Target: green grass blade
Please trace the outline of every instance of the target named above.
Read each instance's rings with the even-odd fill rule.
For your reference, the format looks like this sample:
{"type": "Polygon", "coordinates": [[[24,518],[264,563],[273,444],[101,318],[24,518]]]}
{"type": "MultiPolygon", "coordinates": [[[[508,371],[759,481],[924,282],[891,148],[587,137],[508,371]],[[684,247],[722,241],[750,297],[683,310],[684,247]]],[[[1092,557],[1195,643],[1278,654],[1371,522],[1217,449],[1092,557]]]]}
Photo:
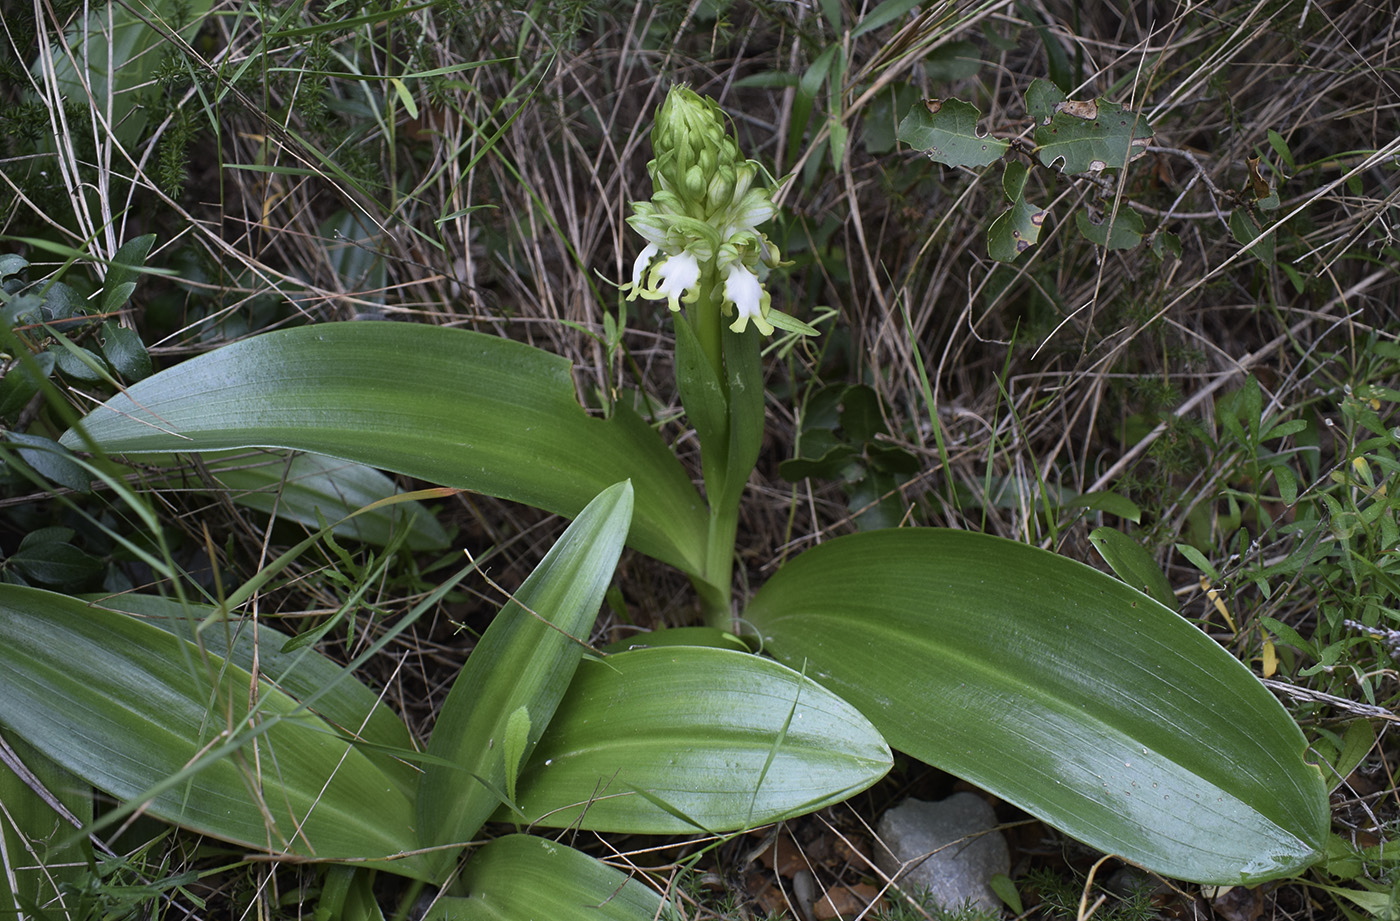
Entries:
{"type": "Polygon", "coordinates": [[[850,704],[793,670],[771,660],[732,650],[701,647],[658,647],[630,651],[581,664],[569,693],[519,779],[520,807],[538,825],[633,833],[693,833],[698,829],[726,831],[765,824],[838,802],[871,785],[888,771],[892,757],[879,732],[850,704]]]}
{"type": "MultiPolygon", "coordinates": [[[[380,699],[380,695],[359,681],[352,671],[308,648],[287,652],[281,651],[291,637],[262,621],[255,628],[249,621],[213,619],[218,610],[214,606],[190,604],[155,596],[130,593],[92,600],[103,607],[138,615],[144,622],[191,641],[199,625],[208,621],[208,626],[198,631],[198,645],[249,673],[256,666],[261,677],[303,704],[324,721],[365,744],[364,752],[401,786],[409,789],[417,783],[417,771],[409,763],[391,756],[393,752],[413,753],[416,747],[404,722],[380,699]]],[[[400,621],[391,632],[403,629],[400,621]]]]}
{"type": "MultiPolygon", "coordinates": [[[[0,722],[60,765],[102,790],[167,822],[260,851],[331,860],[377,860],[415,849],[411,791],[282,691],[263,681],[257,685],[257,706],[249,712],[250,673],[155,626],[65,596],[5,584],[0,587],[0,699],[7,701],[0,722]]],[[[389,871],[422,878],[427,868],[423,856],[383,862],[389,871]]]]}
{"type": "Polygon", "coordinates": [[[600,492],[625,477],[634,483],[637,513],[631,536],[634,547],[694,575],[702,571],[707,527],[703,503],[679,462],[649,426],[624,406],[606,420],[589,417],[576,402],[569,361],[527,345],[475,332],[403,323],[357,322],[288,329],[244,340],[147,378],[87,416],[62,442],[73,450],[95,445],[110,454],[197,451],[256,446],[289,448],[344,458],[438,483],[511,499],[572,517],[600,492]]]}
{"type": "MultiPolygon", "coordinates": [[[[497,791],[509,788],[507,758],[526,759],[553,716],[576,669],[626,537],[633,506],[632,488],[625,481],[604,491],[577,518],[486,630],[449,692],[430,741],[428,754],[439,760],[427,763],[420,783],[417,810],[422,835],[430,846],[469,842],[501,802],[497,791]],[[523,744],[509,744],[511,718],[524,706],[528,714],[529,739],[523,744]]],[[[441,850],[441,871],[445,875],[456,855],[441,850]]]]}
{"type": "Polygon", "coordinates": [[[963,777],[1099,849],[1166,875],[1204,883],[1248,883],[1295,873],[1319,859],[1328,823],[1326,792],[1318,769],[1303,762],[1304,736],[1283,708],[1246,668],[1196,628],[1139,592],[1080,563],[1004,539],[960,531],[914,529],[865,533],[831,541],[793,560],[762,588],[744,615],[779,661],[809,665],[806,672],[865,712],[895,748],[963,777]]]}

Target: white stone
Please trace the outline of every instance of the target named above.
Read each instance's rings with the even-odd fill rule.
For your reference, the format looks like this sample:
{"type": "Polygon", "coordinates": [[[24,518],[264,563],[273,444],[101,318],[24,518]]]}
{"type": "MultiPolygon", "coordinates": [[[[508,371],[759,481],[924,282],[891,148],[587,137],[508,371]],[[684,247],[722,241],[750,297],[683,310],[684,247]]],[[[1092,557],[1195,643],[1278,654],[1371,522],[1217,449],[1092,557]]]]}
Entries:
{"type": "Polygon", "coordinates": [[[885,813],[878,823],[878,833],[885,847],[876,846],[876,864],[908,893],[926,889],[943,908],[952,909],[968,902],[993,912],[1003,907],[988,883],[992,875],[1010,873],[1009,849],[1003,835],[994,828],[998,824],[992,807],[979,796],[964,791],[934,803],[911,798],[885,813]]]}

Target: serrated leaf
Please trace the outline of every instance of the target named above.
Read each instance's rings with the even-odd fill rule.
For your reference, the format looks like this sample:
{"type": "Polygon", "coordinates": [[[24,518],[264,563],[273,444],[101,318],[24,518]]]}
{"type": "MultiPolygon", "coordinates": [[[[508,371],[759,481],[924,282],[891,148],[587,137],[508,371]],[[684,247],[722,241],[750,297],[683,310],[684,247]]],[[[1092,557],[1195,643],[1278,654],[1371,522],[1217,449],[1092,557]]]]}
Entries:
{"type": "Polygon", "coordinates": [[[981,114],[975,106],[954,98],[943,100],[927,100],[924,106],[915,105],[900,123],[897,138],[924,152],[935,161],[953,167],[984,167],[998,160],[1008,148],[1007,142],[978,133],[977,124],[981,114]]]}
{"type": "Polygon", "coordinates": [[[423,921],[520,921],[524,919],[546,919],[550,921],[679,921],[680,915],[651,888],[619,871],[565,845],[531,835],[511,835],[494,840],[474,853],[465,865],[458,884],[471,894],[467,897],[439,896],[431,905],[423,921]]]}
{"type": "MultiPolygon", "coordinates": [[[[1039,116],[1034,134],[1038,157],[1045,166],[1052,167],[1063,160],[1062,170],[1067,174],[1095,172],[1105,169],[1122,169],[1128,161],[1134,147],[1152,137],[1152,128],[1142,116],[1104,99],[1087,102],[1063,100],[1050,104],[1050,94],[1040,93],[1034,111],[1041,114],[1049,104],[1048,120],[1039,116]]],[[[1031,105],[1028,91],[1028,110],[1031,105]]]]}
{"type": "MultiPolygon", "coordinates": [[[[703,503],[682,466],[648,424],[621,402],[610,420],[589,417],[577,402],[569,361],[522,343],[468,331],[405,323],[361,321],[288,329],[255,336],[191,360],[139,382],[85,417],[80,424],[96,445],[111,454],[169,453],[253,447],[278,447],[344,458],[443,485],[476,490],[571,516],[618,479],[631,478],[636,492],[637,512],[630,538],[633,546],[689,573],[702,572],[707,528],[703,503]]],[[[85,439],[75,429],[62,436],[65,447],[85,449],[85,439]]]]}
{"type": "Polygon", "coordinates": [[[1035,78],[1027,89],[1025,99],[1028,116],[1039,122],[1048,121],[1054,113],[1056,105],[1066,100],[1066,95],[1060,88],[1050,81],[1042,78],[1035,78]]]}
{"type": "Polygon", "coordinates": [[[1082,235],[1091,242],[1111,250],[1132,249],[1139,245],[1146,230],[1145,222],[1139,213],[1133,209],[1125,206],[1115,214],[1105,214],[1100,222],[1096,223],[1082,210],[1076,212],[1076,223],[1082,235]]]}
{"type": "MultiPolygon", "coordinates": [[[[285,693],[232,664],[150,624],[61,595],[0,584],[0,697],[6,701],[0,722],[67,769],[124,802],[140,803],[145,813],[207,835],[260,851],[336,859],[377,860],[417,849],[409,791],[285,693]],[[250,691],[257,707],[249,711],[250,691]]],[[[381,864],[390,871],[425,879],[426,858],[416,854],[381,864]]]]}
{"type": "Polygon", "coordinates": [[[1022,254],[1037,244],[1040,231],[1049,214],[1048,210],[1038,210],[1022,199],[1017,201],[993,221],[988,230],[988,251],[991,258],[999,262],[1013,262],[1022,254]]]}
{"type": "Polygon", "coordinates": [[[1176,259],[1181,259],[1182,249],[1179,236],[1174,233],[1159,230],[1153,235],[1151,248],[1154,256],[1163,260],[1169,256],[1176,259]]]}
{"type": "Polygon", "coordinates": [[[1025,187],[1029,174],[1028,166],[1018,160],[1013,160],[1007,163],[1004,171],[1002,184],[1004,193],[1008,201],[1015,202],[1023,200],[1025,187]]]}
{"type": "Polygon", "coordinates": [[[745,652],[697,646],[670,646],[634,650],[581,664],[567,695],[521,776],[519,806],[535,825],[640,833],[685,833],[700,830],[725,831],[765,824],[839,802],[876,782],[890,768],[890,752],[877,730],[849,704],[789,667],[745,652]]]}
{"type": "MultiPolygon", "coordinates": [[[[436,760],[426,765],[419,787],[417,815],[421,835],[429,845],[466,844],[499,804],[498,791],[506,788],[509,723],[523,706],[526,710],[530,737],[515,757],[528,756],[551,721],[578,664],[625,539],[634,504],[630,483],[622,482],[604,491],[581,513],[492,622],[472,652],[444,702],[427,751],[436,760]]],[[[445,876],[456,858],[450,850],[436,852],[433,859],[437,877],[445,876]]]]}
{"type": "Polygon", "coordinates": [[[1116,579],[1054,554],[987,535],[929,528],[870,532],[831,540],[791,560],[759,591],[743,616],[778,660],[807,666],[808,674],[857,706],[888,739],[892,747],[967,779],[1090,845],[1167,876],[1212,883],[1250,883],[1292,874],[1320,859],[1330,816],[1320,772],[1302,759],[1307,743],[1287,712],[1243,665],[1191,624],[1116,579]]]}

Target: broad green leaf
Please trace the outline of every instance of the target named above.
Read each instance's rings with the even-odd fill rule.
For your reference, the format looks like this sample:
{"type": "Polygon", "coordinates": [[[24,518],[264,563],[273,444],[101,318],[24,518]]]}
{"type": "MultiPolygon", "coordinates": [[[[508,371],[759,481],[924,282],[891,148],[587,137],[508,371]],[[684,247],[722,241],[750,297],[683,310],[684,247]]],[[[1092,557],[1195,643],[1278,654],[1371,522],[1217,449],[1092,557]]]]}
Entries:
{"type": "MultiPolygon", "coordinates": [[[[0,698],[5,701],[0,723],[78,777],[157,818],[258,851],[330,860],[387,858],[417,849],[410,790],[369,760],[327,723],[298,707],[297,702],[265,680],[255,684],[248,672],[151,624],[61,595],[0,584],[0,698]],[[250,691],[256,691],[256,706],[249,712],[250,691]]],[[[391,872],[425,878],[428,861],[417,855],[378,864],[391,872]]]]}
{"type": "MultiPolygon", "coordinates": [[[[427,750],[436,760],[427,764],[420,783],[417,811],[422,836],[429,845],[468,843],[498,805],[509,773],[506,758],[527,759],[559,706],[580,659],[625,539],[633,507],[632,487],[624,481],[604,491],[580,514],[486,630],[455,681],[442,708],[427,750]],[[512,716],[522,707],[528,711],[529,739],[515,750],[507,744],[512,716]]],[[[450,851],[438,851],[437,876],[444,876],[456,859],[450,851]]]]}
{"type": "Polygon", "coordinates": [[[672,646],[701,646],[748,651],[747,645],[740,639],[727,631],[713,627],[695,626],[691,627],[665,628],[654,631],[634,634],[625,639],[609,644],[602,649],[603,653],[614,654],[640,648],[672,646]]]}
{"type": "Polygon", "coordinates": [[[942,100],[927,100],[924,106],[915,105],[899,125],[898,138],[925,153],[934,161],[953,167],[985,167],[1003,156],[1008,146],[1006,141],[978,133],[977,124],[981,112],[974,106],[955,98],[942,100]]]}
{"type": "Polygon", "coordinates": [[[1139,213],[1125,205],[1114,215],[1105,215],[1097,223],[1083,211],[1076,212],[1076,223],[1082,235],[1091,242],[1111,250],[1131,249],[1139,245],[1146,230],[1145,222],[1139,213]]]}
{"type": "Polygon", "coordinates": [[[1101,98],[1093,101],[1069,100],[1044,81],[1036,80],[1026,95],[1028,111],[1037,121],[1034,133],[1038,159],[1047,167],[1054,167],[1058,161],[1063,160],[1062,172],[1072,174],[1124,168],[1133,148],[1142,146],[1154,133],[1143,116],[1101,98]]]}
{"type": "MultiPolygon", "coordinates": [[[[179,488],[207,492],[223,487],[231,502],[316,529],[323,522],[337,522],[332,534],[380,546],[388,545],[397,530],[410,529],[404,545],[415,551],[443,549],[450,543],[446,531],[421,503],[412,500],[370,510],[344,521],[351,513],[399,492],[391,479],[372,467],[323,455],[235,450],[202,454],[197,470],[188,466],[149,478],[145,485],[155,488],[179,488]]],[[[182,461],[173,455],[153,459],[164,465],[174,466],[182,461]]]]}
{"type": "Polygon", "coordinates": [[[74,838],[79,829],[92,821],[93,805],[91,790],[79,779],[11,733],[0,733],[0,743],[7,747],[0,757],[0,803],[5,807],[0,818],[0,917],[15,917],[9,913],[18,905],[21,917],[45,917],[25,913],[35,907],[47,907],[50,911],[74,898],[85,877],[92,850],[86,838],[74,838]],[[62,814],[50,803],[55,803],[63,810],[62,814]]]}
{"type": "Polygon", "coordinates": [[[860,792],[881,778],[891,766],[890,752],[881,736],[853,706],[802,675],[769,659],[731,650],[695,646],[639,649],[584,663],[519,780],[519,806],[535,825],[635,833],[677,833],[737,830],[811,812],[860,792]]]}
{"type": "Polygon", "coordinates": [[[1089,541],[1113,570],[1125,583],[1151,597],[1170,610],[1178,611],[1178,605],[1169,581],[1147,551],[1137,541],[1117,530],[1109,527],[1100,527],[1090,533],[1089,541]]]}
{"type": "MultiPolygon", "coordinates": [[[[288,448],[345,458],[444,485],[475,490],[573,517],[604,488],[629,477],[636,492],[637,514],[631,536],[634,547],[692,574],[702,571],[707,528],[703,504],[682,466],[645,422],[620,403],[611,419],[590,418],[576,402],[569,361],[521,343],[469,331],[404,323],[359,321],[288,329],[250,338],[198,357],[138,383],[87,416],[81,426],[100,449],[115,454],[200,451],[255,446],[288,448]]],[[[76,450],[86,446],[77,430],[64,434],[63,444],[76,450]]]]}
{"type": "Polygon", "coordinates": [[[471,855],[460,878],[460,886],[471,894],[466,897],[439,897],[429,908],[424,921],[520,921],[527,918],[554,921],[679,921],[680,915],[652,889],[618,870],[565,845],[534,836],[519,834],[496,839],[471,855]]]}
{"type": "Polygon", "coordinates": [[[792,560],[760,590],[743,616],[778,660],[807,666],[809,675],[854,703],[898,749],[977,784],[1084,842],[1168,876],[1206,883],[1256,882],[1294,873],[1318,860],[1328,824],[1326,793],[1319,770],[1303,761],[1305,738],[1283,708],[1244,666],[1186,621],[1123,583],[1077,562],[1025,545],[974,533],[934,528],[863,533],[830,541],[792,560]]]}
{"type": "Polygon", "coordinates": [[[196,640],[201,647],[251,673],[256,664],[260,677],[298,701],[307,702],[308,710],[347,735],[367,743],[365,755],[393,777],[398,785],[410,789],[417,784],[418,770],[408,762],[395,756],[395,752],[412,753],[416,747],[404,722],[382,702],[381,695],[365,685],[347,669],[311,649],[281,652],[290,636],[261,620],[234,619],[214,620],[216,609],[211,605],[189,604],[157,596],[126,593],[87,600],[95,605],[137,615],[145,622],[187,640],[196,640]]]}

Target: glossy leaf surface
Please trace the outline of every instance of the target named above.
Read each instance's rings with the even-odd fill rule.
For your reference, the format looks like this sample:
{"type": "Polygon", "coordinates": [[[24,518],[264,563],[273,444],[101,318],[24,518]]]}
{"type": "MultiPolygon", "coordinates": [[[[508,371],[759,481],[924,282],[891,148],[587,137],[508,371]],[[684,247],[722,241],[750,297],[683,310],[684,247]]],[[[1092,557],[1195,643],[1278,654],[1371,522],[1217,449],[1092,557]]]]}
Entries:
{"type": "MultiPolygon", "coordinates": [[[[290,636],[265,622],[231,619],[211,623],[198,633],[198,643],[205,649],[250,673],[256,664],[260,677],[307,706],[310,711],[343,733],[368,744],[363,753],[407,790],[417,784],[418,771],[408,759],[416,749],[405,723],[381,699],[381,695],[363,684],[352,672],[310,648],[281,652],[290,636]]],[[[145,622],[190,641],[199,624],[215,613],[213,606],[192,604],[187,607],[174,600],[154,596],[129,593],[92,600],[100,606],[138,615],[145,622]]]]}
{"type": "Polygon", "coordinates": [[[1207,883],[1251,882],[1291,874],[1318,860],[1328,823],[1326,793],[1319,771],[1303,761],[1304,737],[1285,711],[1245,667],[1189,623],[1133,589],[1082,564],[1021,544],[974,533],[936,529],[869,532],[830,541],[791,561],[759,592],[743,617],[757,629],[768,651],[784,662],[808,665],[808,674],[858,706],[899,750],[970,780],[1084,842],[1169,876],[1207,883]]]}
{"type": "Polygon", "coordinates": [[[161,488],[181,488],[199,491],[227,490],[227,497],[235,504],[300,523],[315,531],[324,523],[335,523],[334,536],[349,538],[384,547],[398,530],[409,529],[404,545],[415,551],[445,549],[449,539],[443,526],[419,502],[405,502],[364,512],[344,522],[349,514],[399,492],[391,478],[366,465],[317,454],[234,450],[202,454],[197,470],[181,458],[171,455],[152,460],[142,459],[143,464],[179,465],[184,469],[150,476],[145,485],[161,488]]]}
{"type": "MultiPolygon", "coordinates": [[[[301,709],[289,696],[265,682],[258,683],[256,711],[247,709],[252,678],[246,671],[155,626],[65,596],[5,584],[0,587],[0,698],[6,702],[0,722],[60,765],[122,801],[140,801],[148,814],[207,835],[260,851],[330,859],[384,858],[417,848],[410,791],[343,739],[331,726],[301,709]]],[[[414,877],[427,875],[422,856],[382,863],[383,868],[414,877]]]]}
{"type": "Polygon", "coordinates": [[[471,894],[467,897],[442,897],[436,900],[425,916],[425,921],[519,921],[536,918],[551,921],[676,921],[680,915],[652,889],[625,874],[563,844],[528,835],[513,835],[497,839],[474,853],[466,864],[459,883],[471,894]]]}
{"type": "Polygon", "coordinates": [[[768,823],[836,803],[870,786],[889,770],[892,755],[878,732],[853,706],[792,669],[751,654],[709,647],[658,647],[630,651],[581,664],[565,699],[519,781],[520,806],[532,822],[547,826],[635,833],[681,833],[734,830],[768,823]]]}
{"type": "MultiPolygon", "coordinates": [[[[417,813],[423,839],[430,844],[468,843],[498,806],[500,793],[509,789],[508,775],[531,750],[553,717],[580,660],[625,539],[634,501],[630,485],[624,481],[604,491],[580,514],[488,627],[457,677],[443,705],[427,751],[440,761],[427,763],[419,788],[417,813]],[[524,742],[511,741],[513,716],[517,734],[523,724],[529,736],[524,742]],[[516,715],[523,709],[529,720],[516,715]]],[[[440,851],[440,875],[445,875],[456,858],[450,851],[440,851]]]]}
{"type": "MultiPolygon", "coordinates": [[[[475,490],[573,517],[599,492],[626,477],[633,481],[637,511],[630,542],[638,549],[693,574],[702,571],[707,524],[703,503],[684,470],[651,427],[620,403],[611,419],[590,418],[576,402],[569,361],[522,343],[469,331],[404,323],[360,321],[281,330],[250,338],[201,356],[142,381],[89,414],[81,423],[90,438],[107,453],[188,452],[240,447],[281,447],[340,457],[447,486],[475,490]]],[[[82,436],[70,430],[61,442],[74,450],[86,449],[82,436]]]]}

